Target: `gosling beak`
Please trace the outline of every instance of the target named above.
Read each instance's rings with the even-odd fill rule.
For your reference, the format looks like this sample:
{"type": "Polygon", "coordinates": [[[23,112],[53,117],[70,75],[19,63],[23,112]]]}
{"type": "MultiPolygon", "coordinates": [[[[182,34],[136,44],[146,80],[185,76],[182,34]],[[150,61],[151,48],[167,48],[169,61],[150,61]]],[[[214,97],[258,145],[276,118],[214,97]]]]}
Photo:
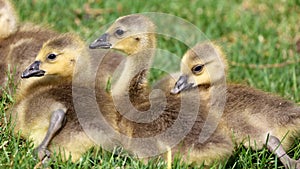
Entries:
{"type": "Polygon", "coordinates": [[[184,90],[185,90],[189,89],[193,87],[194,83],[188,83],[187,79],[188,81],[188,79],[187,75],[181,75],[175,84],[172,90],[171,91],[172,94],[177,94],[184,90]]]}
{"type": "Polygon", "coordinates": [[[105,33],[89,45],[89,48],[92,49],[100,48],[105,49],[109,49],[112,45],[112,44],[108,42],[109,38],[109,34],[105,33]]]}
{"type": "Polygon", "coordinates": [[[40,70],[39,67],[41,62],[40,61],[36,61],[33,63],[22,73],[21,78],[25,78],[36,77],[44,76],[45,72],[44,70],[40,70]]]}

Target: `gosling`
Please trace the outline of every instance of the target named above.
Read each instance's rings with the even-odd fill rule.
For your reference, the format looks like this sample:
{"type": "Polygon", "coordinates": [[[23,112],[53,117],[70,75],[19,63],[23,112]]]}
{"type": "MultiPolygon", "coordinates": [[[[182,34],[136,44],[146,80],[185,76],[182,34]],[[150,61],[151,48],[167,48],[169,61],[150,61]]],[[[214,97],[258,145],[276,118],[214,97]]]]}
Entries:
{"type": "MultiPolygon", "coordinates": [[[[297,136],[299,132],[300,118],[300,109],[296,104],[282,98],[245,86],[233,84],[228,84],[226,91],[226,101],[224,111],[222,116],[220,119],[220,123],[224,123],[224,128],[233,132],[235,142],[242,143],[247,147],[251,146],[252,148],[261,149],[264,144],[266,144],[269,150],[277,156],[286,168],[299,168],[299,161],[294,160],[289,157],[284,149],[289,148],[293,140],[293,136],[297,136]],[[249,144],[245,142],[249,135],[251,143],[249,144]]],[[[170,92],[174,94],[189,92],[197,92],[203,85],[207,85],[211,88],[223,85],[225,84],[215,80],[220,79],[224,82],[224,74],[226,71],[227,63],[224,55],[219,46],[209,43],[202,43],[197,45],[187,52],[182,59],[181,70],[182,74],[170,92]]],[[[212,103],[211,106],[215,106],[215,109],[222,111],[223,107],[217,108],[221,105],[216,103],[221,100],[223,96],[214,95],[216,104],[212,103]]],[[[226,135],[230,136],[231,134],[227,132],[226,135]]]]}

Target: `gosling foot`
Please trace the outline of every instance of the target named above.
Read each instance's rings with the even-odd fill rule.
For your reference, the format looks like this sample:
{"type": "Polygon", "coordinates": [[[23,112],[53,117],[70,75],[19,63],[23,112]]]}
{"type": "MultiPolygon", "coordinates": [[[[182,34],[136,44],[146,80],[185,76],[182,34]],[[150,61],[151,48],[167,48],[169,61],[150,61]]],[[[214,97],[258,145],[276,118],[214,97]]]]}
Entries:
{"type": "Polygon", "coordinates": [[[39,147],[35,149],[36,155],[37,153],[38,158],[42,163],[43,164],[49,163],[47,162],[50,160],[51,152],[45,148],[41,147],[39,147]]]}
{"type": "Polygon", "coordinates": [[[299,160],[295,160],[290,158],[284,158],[286,159],[282,160],[283,164],[284,164],[285,168],[290,169],[300,169],[300,158],[299,160]]]}
{"type": "Polygon", "coordinates": [[[299,160],[295,160],[289,157],[281,144],[280,140],[276,137],[271,135],[270,137],[269,135],[269,141],[268,139],[267,145],[268,149],[275,154],[287,169],[300,169],[300,158],[299,160]]]}
{"type": "Polygon", "coordinates": [[[57,134],[62,127],[65,121],[65,111],[61,110],[63,109],[59,109],[53,112],[50,120],[50,124],[47,132],[45,137],[40,145],[35,150],[38,156],[38,159],[44,163],[44,162],[49,161],[51,153],[50,152],[47,148],[50,142],[55,135],[56,134],[57,134]]]}

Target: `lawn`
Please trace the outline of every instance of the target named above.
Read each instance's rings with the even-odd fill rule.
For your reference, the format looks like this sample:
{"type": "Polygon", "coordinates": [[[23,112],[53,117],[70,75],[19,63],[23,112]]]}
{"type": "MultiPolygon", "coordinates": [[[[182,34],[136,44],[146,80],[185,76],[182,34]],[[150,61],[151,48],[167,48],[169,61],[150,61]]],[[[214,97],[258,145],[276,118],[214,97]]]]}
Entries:
{"type": "MultiPolygon", "coordinates": [[[[300,102],[300,68],[298,64],[300,56],[296,49],[296,42],[300,37],[300,26],[299,22],[300,6],[300,0],[279,0],[275,1],[245,0],[219,1],[204,0],[200,1],[196,0],[185,1],[175,0],[158,1],[158,0],[129,2],[128,0],[111,1],[95,0],[62,1],[54,0],[13,0],[22,22],[31,22],[49,27],[59,32],[75,32],[89,43],[102,33],[102,27],[113,22],[118,17],[134,13],[149,12],[162,12],[178,16],[195,25],[205,34],[207,38],[220,44],[226,53],[229,64],[228,83],[241,83],[282,96],[295,102],[300,102]]],[[[167,168],[161,159],[153,159],[147,165],[123,153],[116,155],[96,148],[86,153],[78,163],[62,162],[58,155],[50,164],[54,168],[167,168]]],[[[2,120],[0,124],[0,168],[33,168],[37,162],[32,156],[33,146],[31,142],[13,135],[9,124],[2,120]]],[[[233,156],[226,161],[216,162],[215,168],[284,168],[278,159],[265,148],[259,152],[245,148],[241,145],[237,145],[233,156]]],[[[181,57],[186,50],[186,46],[175,39],[164,37],[158,37],[158,47],[181,57]]],[[[12,101],[11,96],[4,96],[0,102],[0,116],[3,120],[4,112],[12,101]]],[[[299,139],[295,139],[295,144],[289,152],[290,156],[296,159],[300,157],[300,150],[299,139]]],[[[185,168],[192,167],[176,161],[172,164],[174,168],[185,168]]],[[[160,72],[152,71],[150,80],[155,81],[161,76],[160,72]]],[[[172,60],[166,57],[162,57],[158,59],[167,65],[172,66],[172,60]]],[[[179,65],[174,65],[176,71],[179,65]]]]}

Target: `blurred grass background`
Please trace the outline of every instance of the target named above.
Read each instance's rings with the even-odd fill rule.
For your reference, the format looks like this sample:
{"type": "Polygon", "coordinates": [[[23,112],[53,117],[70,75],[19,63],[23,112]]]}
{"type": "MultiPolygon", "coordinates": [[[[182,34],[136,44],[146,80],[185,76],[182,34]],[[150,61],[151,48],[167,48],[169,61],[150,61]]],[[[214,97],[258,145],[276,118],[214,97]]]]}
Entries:
{"type": "MultiPolygon", "coordinates": [[[[101,34],[99,30],[102,26],[111,23],[120,16],[143,12],[161,12],[175,15],[187,20],[198,27],[209,39],[217,42],[222,46],[227,56],[229,63],[228,81],[235,83],[242,83],[270,92],[275,93],[293,101],[299,102],[300,69],[299,65],[300,55],[296,50],[296,42],[300,37],[300,0],[280,0],[274,1],[252,0],[233,0],[229,1],[195,0],[186,1],[176,0],[169,0],[133,1],[123,0],[115,1],[93,0],[62,1],[56,0],[13,0],[22,22],[31,22],[42,25],[46,25],[59,32],[75,32],[89,42],[101,34]]],[[[124,153],[116,156],[102,150],[95,150],[89,152],[76,164],[69,162],[60,162],[60,157],[54,158],[55,162],[51,162],[53,168],[163,168],[167,166],[159,160],[153,160],[146,165],[124,153]]],[[[30,141],[25,141],[13,135],[6,125],[0,124],[0,168],[32,168],[37,163],[32,156],[32,145],[30,141]]],[[[258,151],[247,149],[238,144],[233,156],[228,160],[222,161],[220,165],[216,164],[213,168],[283,168],[279,160],[265,149],[258,151]]],[[[187,48],[176,41],[160,38],[157,47],[167,49],[181,57],[187,48]]],[[[297,138],[295,144],[289,152],[292,157],[299,158],[300,154],[299,140],[297,138]]],[[[1,117],[9,102],[2,98],[0,108],[1,117]]],[[[182,165],[177,161],[173,164],[173,168],[187,168],[192,166],[182,165]]],[[[152,73],[152,78],[156,80],[160,74],[152,73]]]]}

